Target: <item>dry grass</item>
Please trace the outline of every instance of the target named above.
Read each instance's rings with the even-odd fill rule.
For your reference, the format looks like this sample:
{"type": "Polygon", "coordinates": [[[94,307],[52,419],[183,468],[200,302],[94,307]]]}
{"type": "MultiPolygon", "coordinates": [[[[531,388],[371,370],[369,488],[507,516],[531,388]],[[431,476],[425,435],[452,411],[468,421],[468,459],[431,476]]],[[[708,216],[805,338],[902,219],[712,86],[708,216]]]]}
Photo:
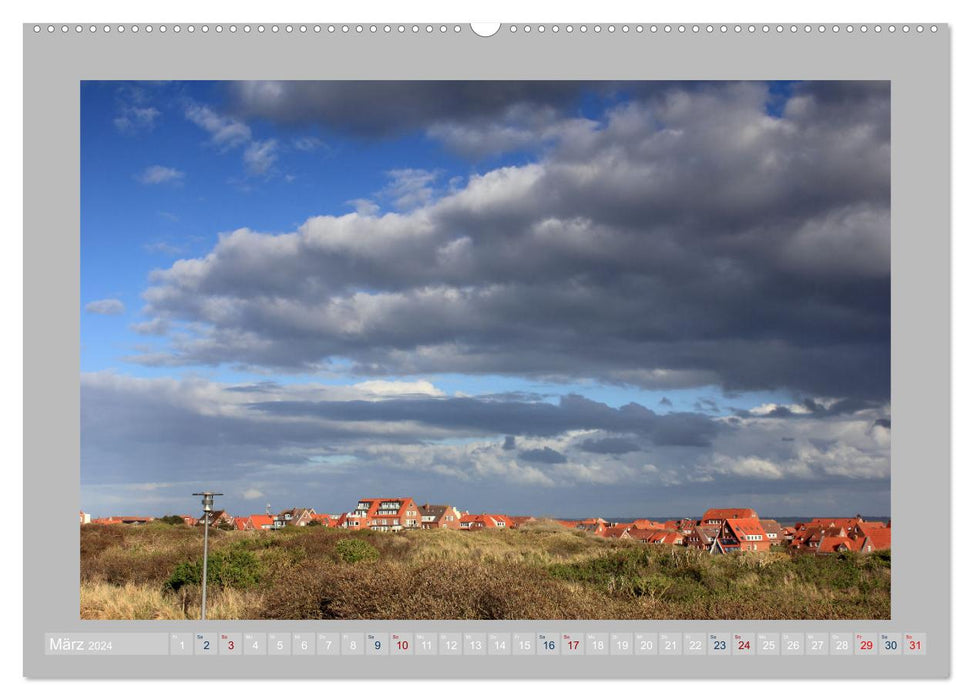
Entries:
{"type": "MultiPolygon", "coordinates": [[[[119,585],[83,582],[80,591],[80,611],[82,619],[97,620],[117,619],[164,620],[198,619],[200,614],[200,597],[197,590],[190,595],[176,595],[155,586],[129,583],[119,585]]],[[[262,605],[262,594],[249,591],[237,591],[230,588],[215,591],[207,601],[207,616],[213,619],[252,619],[259,616],[262,605]]]]}
{"type": "MultiPolygon", "coordinates": [[[[890,618],[890,563],[888,554],[798,558],[779,552],[714,556],[688,549],[601,538],[542,522],[513,531],[458,532],[441,530],[394,533],[351,532],[322,528],[290,528],[277,532],[212,532],[212,552],[226,562],[221,580],[210,584],[208,615],[215,619],[884,619],[890,618]],[[346,564],[337,551],[337,542],[350,538],[367,541],[377,552],[377,560],[346,564]]],[[[81,527],[81,617],[87,619],[179,619],[199,617],[198,580],[185,580],[186,566],[199,560],[201,531],[180,526],[150,525],[81,527]]]]}

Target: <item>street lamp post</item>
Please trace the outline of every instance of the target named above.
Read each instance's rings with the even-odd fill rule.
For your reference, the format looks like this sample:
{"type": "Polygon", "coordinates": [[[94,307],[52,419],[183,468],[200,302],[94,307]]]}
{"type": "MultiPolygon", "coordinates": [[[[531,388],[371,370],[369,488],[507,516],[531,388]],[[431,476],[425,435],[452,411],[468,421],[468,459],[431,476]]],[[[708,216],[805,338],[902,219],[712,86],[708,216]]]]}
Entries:
{"type": "Polygon", "coordinates": [[[208,544],[208,533],[210,525],[210,517],[214,500],[214,496],[220,496],[225,494],[213,492],[201,492],[191,494],[197,496],[202,496],[204,528],[204,550],[202,578],[201,620],[206,620],[207,582],[208,544]]]}

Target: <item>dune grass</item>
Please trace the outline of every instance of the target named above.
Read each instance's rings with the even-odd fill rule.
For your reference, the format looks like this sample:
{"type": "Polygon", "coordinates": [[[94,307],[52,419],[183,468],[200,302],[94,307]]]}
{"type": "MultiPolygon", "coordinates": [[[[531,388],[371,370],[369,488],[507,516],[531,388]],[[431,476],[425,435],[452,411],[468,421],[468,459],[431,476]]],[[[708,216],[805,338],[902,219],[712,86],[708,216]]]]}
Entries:
{"type": "MultiPolygon", "coordinates": [[[[353,532],[316,527],[259,532],[211,531],[207,616],[214,619],[890,619],[890,552],[819,557],[773,552],[712,556],[696,550],[597,537],[544,522],[509,531],[458,532],[442,530],[393,533],[353,532]]],[[[201,531],[197,528],[152,523],[140,526],[81,526],[81,617],[85,619],[198,619],[201,575],[201,531]]]]}

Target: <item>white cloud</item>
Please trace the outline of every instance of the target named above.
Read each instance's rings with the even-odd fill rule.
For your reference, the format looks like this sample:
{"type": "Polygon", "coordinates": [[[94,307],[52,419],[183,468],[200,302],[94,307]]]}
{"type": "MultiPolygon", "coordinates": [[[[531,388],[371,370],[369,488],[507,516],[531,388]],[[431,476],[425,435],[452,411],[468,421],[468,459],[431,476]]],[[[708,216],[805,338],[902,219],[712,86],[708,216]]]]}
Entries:
{"type": "Polygon", "coordinates": [[[110,298],[88,302],[85,306],[85,312],[103,315],[119,315],[125,313],[125,307],[123,302],[117,299],[110,298]]]}
{"type": "Polygon", "coordinates": [[[391,198],[398,210],[407,210],[428,204],[435,197],[435,190],[433,186],[439,176],[438,172],[421,169],[401,169],[391,170],[387,174],[390,178],[389,184],[381,191],[382,195],[391,198]]]}
{"type": "Polygon", "coordinates": [[[179,183],[183,181],[185,174],[184,172],[171,167],[159,165],[153,165],[148,167],[135,178],[143,184],[154,185],[168,183],[179,183]]]}
{"type": "Polygon", "coordinates": [[[124,106],[121,110],[120,114],[113,121],[116,128],[123,133],[131,133],[141,130],[150,131],[154,126],[157,119],[161,114],[159,110],[153,107],[124,106]]]}
{"type": "Polygon", "coordinates": [[[427,380],[409,381],[371,380],[355,384],[352,387],[363,392],[381,397],[391,397],[409,395],[442,396],[446,394],[427,380]]]}
{"type": "Polygon", "coordinates": [[[210,134],[212,143],[218,147],[226,149],[237,147],[249,142],[252,137],[252,131],[246,124],[233,118],[220,115],[210,108],[202,105],[190,105],[186,110],[185,115],[192,122],[210,134]]]}
{"type": "Polygon", "coordinates": [[[277,159],[277,141],[272,139],[261,141],[253,141],[246,146],[243,155],[243,160],[249,173],[253,175],[262,175],[266,174],[277,159]]]}
{"type": "Polygon", "coordinates": [[[265,494],[257,488],[249,488],[242,493],[242,497],[246,500],[250,500],[261,499],[265,497],[265,494]]]}
{"type": "Polygon", "coordinates": [[[308,152],[316,150],[324,146],[324,142],[319,138],[308,136],[304,136],[293,139],[292,144],[294,148],[300,151],[308,152]]]}
{"type": "Polygon", "coordinates": [[[380,212],[380,206],[371,200],[364,198],[359,198],[350,200],[346,203],[354,207],[355,211],[359,216],[366,217],[374,217],[380,212]]]}

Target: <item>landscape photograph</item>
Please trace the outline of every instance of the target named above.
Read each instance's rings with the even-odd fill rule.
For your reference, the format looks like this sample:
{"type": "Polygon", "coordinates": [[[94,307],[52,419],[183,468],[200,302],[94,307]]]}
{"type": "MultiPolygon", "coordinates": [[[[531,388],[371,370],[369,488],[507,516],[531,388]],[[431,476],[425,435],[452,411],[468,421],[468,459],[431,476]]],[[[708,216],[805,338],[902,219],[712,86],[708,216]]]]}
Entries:
{"type": "Polygon", "coordinates": [[[523,620],[891,619],[890,82],[847,81],[83,81],[80,86],[80,619],[523,620]]]}

